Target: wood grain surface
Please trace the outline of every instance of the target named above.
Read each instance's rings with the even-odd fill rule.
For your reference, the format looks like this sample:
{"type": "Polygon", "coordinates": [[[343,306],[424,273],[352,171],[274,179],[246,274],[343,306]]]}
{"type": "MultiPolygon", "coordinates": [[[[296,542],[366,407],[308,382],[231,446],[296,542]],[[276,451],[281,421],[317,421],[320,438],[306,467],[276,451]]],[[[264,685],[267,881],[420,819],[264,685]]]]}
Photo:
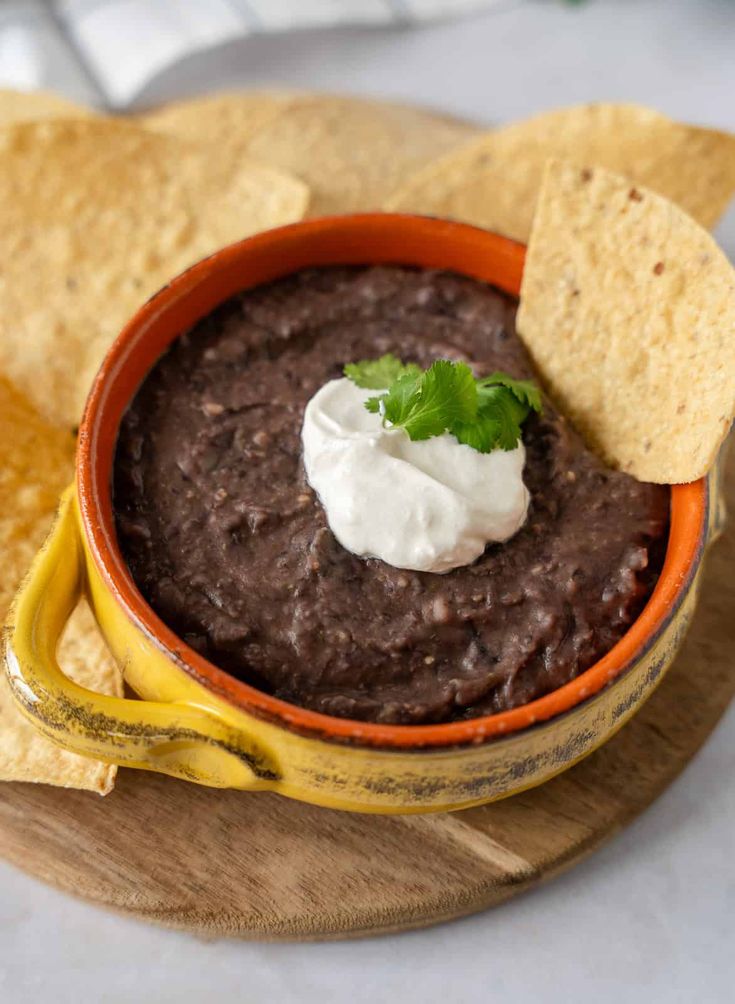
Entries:
{"type": "MultiPolygon", "coordinates": [[[[121,770],[116,790],[105,799],[90,793],[16,783],[0,789],[0,854],[26,871],[66,891],[133,916],[211,936],[226,935],[266,939],[303,939],[349,937],[423,926],[488,907],[548,879],[578,861],[640,813],[684,767],[712,730],[735,692],[735,528],[731,525],[710,551],[698,613],[678,659],[646,706],[611,742],[576,767],[542,787],[495,804],[458,813],[429,816],[385,817],[341,813],[291,802],[276,795],[211,790],[152,774],[121,770]]],[[[727,497],[735,497],[735,455],[730,457],[727,497]]]]}

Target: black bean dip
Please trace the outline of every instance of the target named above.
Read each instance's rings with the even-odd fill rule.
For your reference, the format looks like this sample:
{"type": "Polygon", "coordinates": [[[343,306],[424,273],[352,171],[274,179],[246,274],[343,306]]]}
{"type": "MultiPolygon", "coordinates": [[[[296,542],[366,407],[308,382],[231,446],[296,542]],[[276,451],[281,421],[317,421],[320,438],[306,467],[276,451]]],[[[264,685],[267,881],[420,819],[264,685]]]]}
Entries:
{"type": "Polygon", "coordinates": [[[122,421],[115,464],[114,503],[120,545],[140,591],[160,617],[199,653],[237,677],[290,702],[332,715],[390,723],[438,722],[473,717],[519,706],[564,684],[591,665],[619,639],[643,607],[660,571],[668,526],[669,490],[605,468],[549,403],[523,427],[527,457],[524,478],[532,496],[527,523],[508,543],[491,545],[475,563],[442,575],[396,569],[376,559],[363,560],[343,549],[330,532],[323,509],[305,481],[299,433],[305,404],[326,381],[341,376],[344,363],[391,352],[427,367],[436,358],[468,361],[479,375],[502,369],[519,378],[534,374],[514,327],[516,301],[481,282],[449,273],[396,267],[330,267],[305,271],[233,297],[176,341],[149,374],[122,421]]]}

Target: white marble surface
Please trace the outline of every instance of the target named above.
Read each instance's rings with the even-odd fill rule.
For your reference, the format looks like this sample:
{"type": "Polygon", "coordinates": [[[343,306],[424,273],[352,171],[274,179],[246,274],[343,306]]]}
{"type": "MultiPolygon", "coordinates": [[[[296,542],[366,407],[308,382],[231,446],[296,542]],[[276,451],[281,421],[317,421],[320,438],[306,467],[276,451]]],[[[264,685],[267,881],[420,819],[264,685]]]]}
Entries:
{"type": "MultiPolygon", "coordinates": [[[[716,1004],[732,1000],[735,975],[732,928],[735,915],[735,869],[732,850],[735,822],[735,707],[684,774],[641,819],[586,863],[550,885],[484,915],[423,932],[349,943],[293,946],[202,941],[116,917],[59,894],[0,863],[0,1001],[19,1004],[47,997],[60,1004],[86,1000],[98,1004],[224,1001],[327,1002],[389,1002],[416,998],[428,1002],[574,1002],[590,996],[598,1004],[621,1001],[716,1004]]],[[[412,99],[490,121],[501,121],[563,103],[605,98],[646,102],[679,117],[735,129],[735,0],[592,0],[582,8],[509,1],[501,11],[461,22],[410,31],[337,31],[247,42],[189,62],[151,85],[142,98],[150,102],[214,85],[282,82],[412,99]]],[[[732,256],[735,252],[735,213],[731,212],[719,235],[732,256]]],[[[74,89],[63,63],[51,82],[74,89]]]]}

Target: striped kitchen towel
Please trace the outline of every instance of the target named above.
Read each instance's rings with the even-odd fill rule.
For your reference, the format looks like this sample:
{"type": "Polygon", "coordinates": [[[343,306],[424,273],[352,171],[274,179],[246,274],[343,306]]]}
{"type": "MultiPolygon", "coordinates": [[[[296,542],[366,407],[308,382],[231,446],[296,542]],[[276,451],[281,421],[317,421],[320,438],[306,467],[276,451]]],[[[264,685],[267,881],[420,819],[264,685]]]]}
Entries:
{"type": "Polygon", "coordinates": [[[119,107],[127,105],[155,75],[192,53],[253,34],[342,25],[403,25],[427,20],[456,17],[496,5],[507,5],[509,0],[44,0],[0,0],[0,86],[27,88],[48,86],[67,79],[70,95],[119,107]]]}

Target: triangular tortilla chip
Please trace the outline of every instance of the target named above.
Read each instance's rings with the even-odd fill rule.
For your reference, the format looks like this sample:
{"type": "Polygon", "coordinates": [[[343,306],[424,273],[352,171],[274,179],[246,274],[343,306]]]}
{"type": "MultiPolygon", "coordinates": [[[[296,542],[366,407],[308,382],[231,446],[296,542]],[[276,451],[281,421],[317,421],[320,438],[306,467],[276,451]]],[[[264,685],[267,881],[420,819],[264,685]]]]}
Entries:
{"type": "Polygon", "coordinates": [[[517,327],[553,397],[605,460],[645,481],[673,483],[694,481],[708,472],[730,427],[735,406],[735,271],[709,234],[671,202],[604,169],[578,167],[554,160],[545,174],[526,260],[517,327]]]}
{"type": "MultiPolygon", "coordinates": [[[[0,619],[5,619],[14,594],[51,525],[60,493],[73,478],[74,437],[66,430],[57,429],[44,422],[26,399],[4,379],[0,378],[0,553],[3,559],[3,575],[0,581],[0,619]]],[[[41,736],[17,708],[4,672],[0,672],[0,780],[32,781],[91,790],[104,794],[111,789],[116,771],[115,767],[65,751],[41,736]]],[[[72,617],[60,647],[59,659],[66,672],[78,683],[95,691],[122,696],[122,675],[108,654],[87,606],[82,604],[72,617]]]]}
{"type": "Polygon", "coordinates": [[[4,89],[0,89],[0,128],[23,122],[59,118],[84,118],[94,115],[93,111],[85,106],[77,105],[54,93],[42,91],[27,92],[4,89]]]}
{"type": "Polygon", "coordinates": [[[85,121],[53,121],[17,126],[0,133],[0,370],[16,383],[51,421],[71,426],[77,422],[87,393],[104,352],[137,307],[179,271],[222,246],[266,228],[300,219],[306,210],[309,194],[302,182],[282,172],[244,161],[233,162],[178,140],[111,120],[93,119],[85,121]]]}
{"type": "Polygon", "coordinates": [[[235,156],[245,156],[247,145],[255,133],[274,119],[298,99],[298,93],[283,91],[243,91],[218,93],[171,103],[151,110],[138,118],[138,123],[147,128],[183,139],[193,143],[200,143],[221,150],[225,149],[235,156]]]}
{"type": "Polygon", "coordinates": [[[469,222],[526,243],[528,239],[545,162],[553,156],[585,166],[598,165],[625,175],[635,183],[644,185],[677,203],[705,227],[712,228],[724,212],[735,191],[735,135],[677,123],[649,109],[628,104],[595,104],[557,110],[483,135],[433,163],[396,190],[383,204],[386,209],[431,214],[469,222]]]}
{"type": "MultiPolygon", "coordinates": [[[[258,131],[249,143],[248,152],[256,159],[294,173],[308,184],[312,195],[310,216],[379,208],[390,192],[427,163],[467,140],[476,130],[468,124],[448,119],[417,108],[347,97],[314,96],[297,101],[258,131]]],[[[230,140],[223,134],[220,141],[226,145],[230,140]]]]}

